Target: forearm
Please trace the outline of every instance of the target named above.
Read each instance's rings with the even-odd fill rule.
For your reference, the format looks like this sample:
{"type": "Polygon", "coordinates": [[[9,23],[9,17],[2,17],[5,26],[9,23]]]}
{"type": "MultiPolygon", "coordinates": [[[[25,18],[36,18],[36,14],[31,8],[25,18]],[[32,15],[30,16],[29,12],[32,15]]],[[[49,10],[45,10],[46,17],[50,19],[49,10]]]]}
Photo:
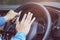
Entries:
{"type": "Polygon", "coordinates": [[[26,40],[26,34],[22,32],[18,32],[15,36],[10,39],[12,40],[26,40]]]}

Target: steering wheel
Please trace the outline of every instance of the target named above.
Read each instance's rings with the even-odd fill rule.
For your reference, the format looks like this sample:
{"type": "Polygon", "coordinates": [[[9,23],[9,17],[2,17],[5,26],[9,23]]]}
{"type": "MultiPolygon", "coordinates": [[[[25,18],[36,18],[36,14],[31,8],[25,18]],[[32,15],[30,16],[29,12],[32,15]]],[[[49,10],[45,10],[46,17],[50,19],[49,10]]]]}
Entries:
{"type": "MultiPolygon", "coordinates": [[[[32,16],[35,16],[37,18],[34,23],[33,23],[29,33],[27,36],[27,40],[32,40],[33,38],[37,33],[38,27],[40,27],[40,25],[41,25],[45,26],[42,28],[44,29],[43,32],[44,30],[43,34],[44,32],[42,39],[43,40],[47,40],[48,37],[50,33],[51,29],[51,19],[50,15],[48,11],[43,5],[35,3],[28,3],[26,4],[21,6],[15,10],[17,12],[22,11],[19,21],[21,21],[22,17],[23,17],[24,13],[32,12],[34,15],[32,16]],[[46,26],[48,27],[45,27],[46,26]],[[45,29],[46,29],[46,30],[45,31],[45,29]]],[[[15,35],[16,34],[15,25],[16,25],[14,20],[13,24],[11,21],[7,23],[4,28],[5,32],[5,36],[8,34],[6,33],[10,33],[15,35]],[[10,30],[7,30],[8,29],[10,30]],[[13,30],[13,31],[12,32],[12,30],[13,30]]],[[[5,39],[7,40],[7,38],[5,39]]]]}

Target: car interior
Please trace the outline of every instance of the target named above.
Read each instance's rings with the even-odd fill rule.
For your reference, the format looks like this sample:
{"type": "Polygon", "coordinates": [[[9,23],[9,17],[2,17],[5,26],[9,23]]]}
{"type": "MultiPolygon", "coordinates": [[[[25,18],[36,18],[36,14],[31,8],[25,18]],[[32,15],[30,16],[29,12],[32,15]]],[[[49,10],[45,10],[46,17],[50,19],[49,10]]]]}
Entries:
{"type": "MultiPolygon", "coordinates": [[[[27,37],[26,40],[60,40],[60,3],[56,2],[39,2],[41,3],[35,2],[30,2],[26,3],[22,5],[8,5],[10,6],[6,5],[7,6],[3,5],[0,5],[0,16],[5,16],[10,9],[14,10],[14,11],[19,13],[19,11],[22,11],[21,15],[19,19],[20,22],[24,14],[30,12],[34,14],[33,16],[37,17],[36,18],[36,19],[32,25],[31,30],[30,28],[29,34],[25,37],[27,37]]],[[[15,26],[16,26],[15,22],[16,20],[13,22],[10,21],[5,23],[6,24],[2,26],[4,27],[0,27],[0,36],[1,36],[3,40],[11,40],[11,36],[12,38],[16,33],[15,26]]]]}

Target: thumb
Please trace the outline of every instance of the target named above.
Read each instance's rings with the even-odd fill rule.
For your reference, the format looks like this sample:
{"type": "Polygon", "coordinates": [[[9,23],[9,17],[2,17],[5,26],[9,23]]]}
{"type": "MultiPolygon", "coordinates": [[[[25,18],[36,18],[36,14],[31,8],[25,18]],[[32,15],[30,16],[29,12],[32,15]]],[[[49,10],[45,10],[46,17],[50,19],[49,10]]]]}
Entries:
{"type": "Polygon", "coordinates": [[[21,16],[22,11],[18,12],[20,13],[15,12],[15,15],[19,16],[20,14],[21,16]]]}

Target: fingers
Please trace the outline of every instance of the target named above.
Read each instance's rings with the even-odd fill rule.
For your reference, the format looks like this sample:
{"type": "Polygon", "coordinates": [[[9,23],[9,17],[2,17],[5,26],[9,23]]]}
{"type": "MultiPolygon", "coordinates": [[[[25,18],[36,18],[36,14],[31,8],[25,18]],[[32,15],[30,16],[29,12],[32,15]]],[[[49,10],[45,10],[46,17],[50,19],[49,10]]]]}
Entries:
{"type": "Polygon", "coordinates": [[[30,25],[32,25],[32,24],[36,18],[37,17],[35,17],[31,20],[30,25]]]}
{"type": "Polygon", "coordinates": [[[21,15],[22,11],[21,12],[20,10],[19,15],[21,15]]]}
{"type": "Polygon", "coordinates": [[[20,15],[18,16],[16,21],[19,21],[19,17],[20,17],[22,11],[21,10],[18,14],[20,15]]]}
{"type": "Polygon", "coordinates": [[[31,13],[29,12],[27,16],[26,21],[30,21],[29,20],[31,13]]]}
{"type": "Polygon", "coordinates": [[[27,14],[24,14],[24,15],[21,22],[24,22],[26,18],[27,14]]]}
{"type": "Polygon", "coordinates": [[[32,19],[33,13],[29,12],[28,15],[27,14],[24,14],[23,19],[22,19],[22,22],[28,22],[29,23],[31,22],[31,25],[35,19],[35,17],[32,19]],[[32,20],[31,20],[32,19],[32,20]],[[31,21],[32,21],[32,22],[31,21]]]}
{"type": "MultiPolygon", "coordinates": [[[[27,22],[30,23],[30,25],[34,22],[35,19],[37,18],[34,17],[33,19],[32,19],[33,13],[29,12],[28,15],[27,14],[24,14],[24,15],[21,22],[27,22]],[[31,19],[32,19],[32,20],[31,19]]],[[[19,21],[16,22],[19,23],[19,21]]],[[[21,13],[21,12],[20,12],[21,13]]]]}
{"type": "Polygon", "coordinates": [[[21,14],[22,11],[21,11],[18,13],[19,15],[16,20],[16,23],[19,23],[19,18],[21,14]]]}
{"type": "Polygon", "coordinates": [[[16,17],[16,22],[19,21],[19,17],[16,17]]]}
{"type": "Polygon", "coordinates": [[[30,12],[29,12],[27,17],[26,20],[28,22],[30,22],[32,18],[33,14],[30,12]]]}
{"type": "Polygon", "coordinates": [[[20,17],[20,16],[22,12],[23,11],[18,12],[20,13],[14,12],[16,16],[16,17],[20,17]]]}
{"type": "Polygon", "coordinates": [[[19,14],[14,11],[15,10],[10,10],[9,13],[14,13],[12,14],[17,15],[19,14]]]}
{"type": "Polygon", "coordinates": [[[30,22],[33,16],[33,13],[30,12],[30,16],[28,20],[30,21],[28,22],[30,22]]]}
{"type": "Polygon", "coordinates": [[[17,17],[17,16],[21,16],[20,15],[22,11],[21,11],[18,13],[13,10],[8,11],[10,12],[17,17]]]}

